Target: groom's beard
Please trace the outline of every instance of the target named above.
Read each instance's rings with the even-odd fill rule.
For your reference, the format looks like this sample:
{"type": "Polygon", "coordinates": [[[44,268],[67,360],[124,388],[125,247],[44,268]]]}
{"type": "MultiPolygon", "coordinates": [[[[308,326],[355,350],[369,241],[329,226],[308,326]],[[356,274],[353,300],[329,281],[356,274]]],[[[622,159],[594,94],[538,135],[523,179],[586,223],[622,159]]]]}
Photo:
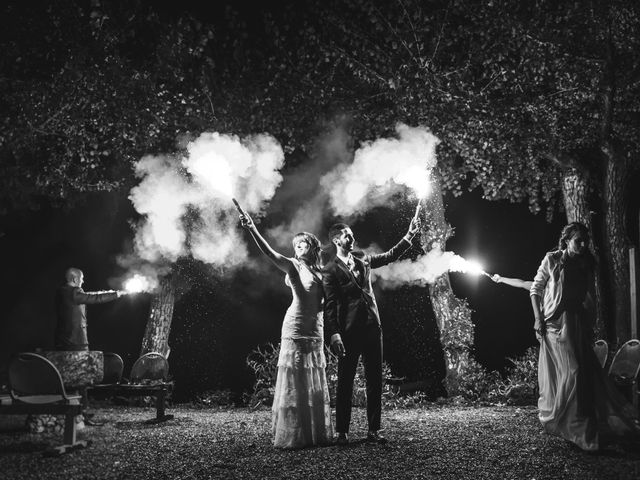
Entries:
{"type": "Polygon", "coordinates": [[[353,249],[355,245],[355,240],[346,240],[342,245],[343,250],[344,250],[347,252],[351,252],[353,249]]]}

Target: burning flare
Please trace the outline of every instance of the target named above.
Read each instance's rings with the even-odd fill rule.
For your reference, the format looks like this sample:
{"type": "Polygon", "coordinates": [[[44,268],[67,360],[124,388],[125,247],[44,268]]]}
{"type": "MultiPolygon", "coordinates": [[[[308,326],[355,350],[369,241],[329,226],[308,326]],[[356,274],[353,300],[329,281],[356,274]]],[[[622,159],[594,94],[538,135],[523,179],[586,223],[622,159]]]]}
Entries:
{"type": "Polygon", "coordinates": [[[449,271],[472,274],[473,275],[484,275],[490,277],[490,274],[484,271],[483,267],[479,262],[472,260],[467,260],[460,256],[456,255],[451,258],[449,267],[449,271]]]}
{"type": "Polygon", "coordinates": [[[149,278],[139,274],[134,274],[134,276],[125,281],[123,286],[126,291],[130,293],[150,292],[157,286],[155,281],[154,281],[149,278]]]}
{"type": "Polygon", "coordinates": [[[427,198],[432,187],[430,182],[431,172],[436,164],[436,147],[439,141],[426,127],[412,127],[399,123],[396,127],[395,135],[387,138],[380,138],[373,141],[365,142],[355,151],[353,161],[349,166],[341,166],[323,176],[320,182],[329,193],[330,204],[337,215],[346,216],[364,212],[378,205],[386,205],[393,194],[397,192],[400,186],[408,187],[419,199],[427,198]]]}
{"type": "Polygon", "coordinates": [[[443,251],[439,248],[434,248],[426,254],[414,260],[409,259],[398,261],[375,270],[371,272],[383,288],[395,288],[405,285],[422,285],[433,284],[441,275],[447,272],[456,272],[490,276],[478,262],[468,260],[450,251],[443,251]]]}

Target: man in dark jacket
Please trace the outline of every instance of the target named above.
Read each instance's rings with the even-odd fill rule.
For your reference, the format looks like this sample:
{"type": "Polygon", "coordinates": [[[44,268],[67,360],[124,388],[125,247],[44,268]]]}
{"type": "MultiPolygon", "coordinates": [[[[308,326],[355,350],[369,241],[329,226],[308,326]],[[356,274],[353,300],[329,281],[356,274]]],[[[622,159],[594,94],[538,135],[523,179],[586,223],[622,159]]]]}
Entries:
{"type": "Polygon", "coordinates": [[[66,272],[66,284],[59,288],[56,294],[56,306],[57,322],[55,332],[55,346],[57,350],[89,350],[87,331],[86,304],[93,304],[109,302],[125,294],[126,292],[113,290],[96,292],[84,292],[82,286],[84,279],[83,272],[76,268],[69,268],[66,272]]]}
{"type": "Polygon", "coordinates": [[[338,357],[338,376],[336,406],[336,428],[338,444],[347,444],[351,413],[353,384],[359,358],[362,354],[365,373],[367,403],[368,441],[383,443],[387,441],[379,432],[381,424],[382,370],[382,332],[379,314],[371,283],[371,270],[388,264],[398,259],[411,245],[411,241],[419,227],[419,220],[414,217],[407,233],[399,243],[385,253],[370,255],[354,250],[355,238],[351,229],[348,225],[341,223],[333,225],[329,231],[329,236],[336,249],[336,257],[326,265],[323,271],[323,284],[325,292],[324,320],[326,337],[330,339],[331,348],[338,357]]]}

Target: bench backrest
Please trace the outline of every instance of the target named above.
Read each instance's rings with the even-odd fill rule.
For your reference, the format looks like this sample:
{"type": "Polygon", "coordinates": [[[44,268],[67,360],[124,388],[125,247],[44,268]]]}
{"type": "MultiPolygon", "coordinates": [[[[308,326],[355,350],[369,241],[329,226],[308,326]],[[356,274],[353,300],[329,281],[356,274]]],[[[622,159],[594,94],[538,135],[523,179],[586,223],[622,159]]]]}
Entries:
{"type": "Polygon", "coordinates": [[[162,354],[155,352],[149,352],[137,359],[132,368],[130,378],[131,383],[138,383],[144,380],[157,381],[163,381],[167,380],[169,367],[168,362],[162,354]]]}
{"type": "Polygon", "coordinates": [[[18,354],[11,359],[9,366],[9,383],[11,388],[12,394],[18,397],[22,396],[45,395],[59,395],[63,398],[66,398],[66,394],[61,376],[57,368],[46,358],[38,354],[25,352],[18,354]]]}
{"type": "Polygon", "coordinates": [[[117,384],[121,381],[123,373],[124,363],[121,357],[117,354],[113,352],[103,352],[104,360],[104,372],[103,379],[101,383],[106,384],[117,384]]]}
{"type": "Polygon", "coordinates": [[[609,371],[609,375],[619,378],[626,379],[633,381],[637,376],[640,371],[640,341],[636,339],[632,339],[623,344],[616,353],[612,361],[609,371]]]}

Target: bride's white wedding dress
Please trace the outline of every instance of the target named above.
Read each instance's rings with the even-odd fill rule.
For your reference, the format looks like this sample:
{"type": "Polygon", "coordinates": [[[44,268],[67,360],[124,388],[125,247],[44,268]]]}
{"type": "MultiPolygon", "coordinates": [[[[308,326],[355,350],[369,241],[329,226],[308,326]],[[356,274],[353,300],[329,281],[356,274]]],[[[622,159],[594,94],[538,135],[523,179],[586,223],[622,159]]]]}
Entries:
{"type": "Polygon", "coordinates": [[[281,448],[298,448],[329,443],[333,436],[328,388],[325,371],[326,363],[323,346],[322,289],[322,281],[320,275],[309,270],[303,263],[293,259],[297,271],[286,278],[286,283],[291,288],[293,299],[287,311],[283,322],[276,384],[272,409],[272,426],[274,438],[274,446],[281,448]]]}

